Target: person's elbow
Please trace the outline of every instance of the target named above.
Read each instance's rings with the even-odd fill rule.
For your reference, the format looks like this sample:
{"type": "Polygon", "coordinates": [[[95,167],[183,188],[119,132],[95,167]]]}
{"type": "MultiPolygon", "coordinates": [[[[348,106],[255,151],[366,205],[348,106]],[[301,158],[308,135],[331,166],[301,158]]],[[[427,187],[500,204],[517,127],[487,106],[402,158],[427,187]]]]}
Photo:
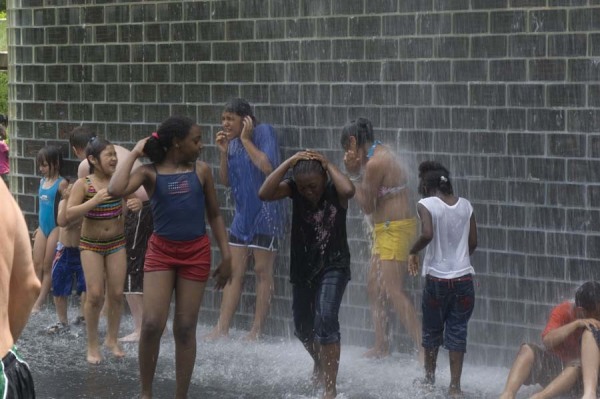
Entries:
{"type": "Polygon", "coordinates": [[[353,184],[348,185],[350,186],[344,188],[341,192],[341,196],[347,199],[350,199],[354,197],[355,193],[355,188],[353,184]]]}
{"type": "MultiPolygon", "coordinates": [[[[23,288],[34,300],[35,301],[38,297],[41,290],[41,283],[40,281],[35,274],[36,273],[32,273],[26,281],[23,288]]],[[[32,268],[33,270],[33,266],[32,264],[32,268]]]]}
{"type": "Polygon", "coordinates": [[[270,193],[268,191],[263,184],[259,190],[258,195],[260,200],[263,201],[270,201],[271,199],[270,193]]]}

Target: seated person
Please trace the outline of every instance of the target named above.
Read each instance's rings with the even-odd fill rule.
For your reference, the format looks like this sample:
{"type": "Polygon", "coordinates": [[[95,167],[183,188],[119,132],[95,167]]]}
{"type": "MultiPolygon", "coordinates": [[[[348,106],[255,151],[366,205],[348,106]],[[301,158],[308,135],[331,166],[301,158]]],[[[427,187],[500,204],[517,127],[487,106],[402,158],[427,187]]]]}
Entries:
{"type": "Polygon", "coordinates": [[[581,362],[583,382],[583,395],[582,399],[596,399],[597,397],[598,375],[600,363],[600,330],[595,324],[584,330],[582,337],[581,350],[581,362]]]}
{"type": "Polygon", "coordinates": [[[560,304],[553,308],[546,326],[542,334],[542,340],[545,348],[530,343],[523,344],[511,369],[503,392],[499,399],[514,399],[518,390],[523,384],[528,385],[539,384],[545,388],[531,397],[532,399],[553,398],[568,391],[572,392],[579,385],[581,376],[580,353],[580,342],[583,331],[590,326],[600,327],[600,282],[590,281],[579,287],[575,295],[575,303],[567,301],[560,304]]]}

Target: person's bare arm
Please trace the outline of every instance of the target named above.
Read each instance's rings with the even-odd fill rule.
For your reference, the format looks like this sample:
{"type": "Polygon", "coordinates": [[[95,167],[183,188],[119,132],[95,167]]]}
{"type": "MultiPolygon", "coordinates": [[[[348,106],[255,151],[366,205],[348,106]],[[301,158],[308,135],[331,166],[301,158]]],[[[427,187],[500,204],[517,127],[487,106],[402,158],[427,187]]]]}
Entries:
{"type": "Polygon", "coordinates": [[[433,238],[433,229],[432,218],[430,213],[425,206],[419,203],[417,206],[417,210],[421,223],[421,233],[413,245],[409,252],[408,265],[408,271],[410,275],[415,276],[418,274],[419,268],[419,258],[418,253],[430,243],[433,238]]]}
{"type": "Polygon", "coordinates": [[[8,307],[8,318],[11,332],[14,342],[20,337],[22,331],[26,324],[33,306],[39,294],[41,285],[35,273],[32,257],[32,250],[26,223],[20,210],[12,198],[4,203],[10,203],[11,212],[17,215],[16,219],[14,247],[14,254],[9,286],[8,307]]]}
{"type": "Polygon", "coordinates": [[[347,208],[349,199],[353,197],[355,193],[355,187],[346,175],[341,172],[337,167],[329,162],[323,154],[317,152],[309,151],[307,153],[311,154],[313,159],[318,160],[326,171],[328,172],[329,176],[337,191],[338,199],[343,207],[347,208]]]}
{"type": "Polygon", "coordinates": [[[204,190],[206,215],[212,231],[221,253],[221,262],[212,274],[216,281],[216,287],[219,289],[224,287],[231,277],[231,254],[228,242],[228,236],[218,203],[211,170],[206,163],[197,160],[197,168],[202,178],[204,190]]]}
{"type": "Polygon", "coordinates": [[[365,214],[372,214],[376,207],[377,195],[378,186],[379,187],[383,177],[383,165],[379,159],[372,158],[367,164],[366,163],[364,176],[362,177],[362,181],[357,182],[355,185],[356,190],[355,197],[365,214]]]}
{"type": "Polygon", "coordinates": [[[117,169],[111,178],[107,189],[111,196],[120,197],[126,197],[133,193],[146,182],[146,173],[147,167],[142,165],[143,166],[138,167],[132,172],[133,167],[138,158],[144,156],[143,149],[148,138],[145,138],[137,142],[133,150],[129,153],[125,159],[119,162],[123,163],[121,167],[117,169]]]}
{"type": "Polygon", "coordinates": [[[308,153],[304,152],[299,152],[294,155],[283,162],[270,174],[266,178],[259,190],[259,198],[263,201],[273,201],[292,196],[292,192],[290,186],[285,182],[283,180],[288,170],[293,167],[298,160],[303,159],[309,159],[308,153]]]}
{"type": "Polygon", "coordinates": [[[220,130],[217,134],[215,142],[220,155],[219,176],[221,184],[225,186],[229,186],[228,175],[228,146],[229,144],[226,133],[220,130]]]}
{"type": "Polygon", "coordinates": [[[593,319],[578,319],[574,321],[558,328],[551,330],[541,339],[546,348],[551,349],[563,343],[570,335],[574,333],[579,329],[583,328],[587,328],[589,324],[594,324],[597,328],[600,327],[600,321],[593,319]]]}
{"type": "Polygon", "coordinates": [[[273,167],[267,155],[253,144],[252,137],[254,127],[252,117],[246,116],[243,121],[243,128],[240,137],[242,144],[246,150],[252,163],[267,176],[273,171],[273,167]]]}
{"type": "Polygon", "coordinates": [[[477,236],[477,227],[474,212],[471,216],[470,221],[470,227],[468,241],[469,249],[469,253],[471,256],[474,252],[476,248],[478,243],[477,236]]]}

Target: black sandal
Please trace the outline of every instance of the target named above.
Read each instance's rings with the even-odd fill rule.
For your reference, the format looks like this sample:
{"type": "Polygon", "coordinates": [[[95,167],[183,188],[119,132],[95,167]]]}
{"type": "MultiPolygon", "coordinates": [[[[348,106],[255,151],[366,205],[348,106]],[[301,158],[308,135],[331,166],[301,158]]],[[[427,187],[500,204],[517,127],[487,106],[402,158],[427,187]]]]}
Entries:
{"type": "Polygon", "coordinates": [[[50,335],[55,335],[64,333],[68,332],[70,328],[69,328],[68,324],[60,322],[58,322],[46,328],[46,333],[50,335]]]}

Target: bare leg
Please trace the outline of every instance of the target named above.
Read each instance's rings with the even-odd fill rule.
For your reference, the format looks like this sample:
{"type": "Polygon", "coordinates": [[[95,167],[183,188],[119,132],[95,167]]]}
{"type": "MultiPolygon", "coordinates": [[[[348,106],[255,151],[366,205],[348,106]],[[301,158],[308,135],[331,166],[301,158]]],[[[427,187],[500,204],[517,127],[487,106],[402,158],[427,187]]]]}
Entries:
{"type": "MultiPolygon", "coordinates": [[[[42,283],[43,266],[46,249],[47,238],[39,228],[35,232],[34,236],[33,251],[33,259],[35,271],[38,278],[42,283]]],[[[32,309],[32,313],[38,313],[40,310],[40,305],[37,300],[32,309]]]]}
{"type": "Polygon", "coordinates": [[[450,351],[449,352],[450,370],[451,376],[451,380],[448,393],[450,397],[462,397],[461,382],[462,369],[463,365],[464,357],[464,352],[450,351]]]}
{"type": "Polygon", "coordinates": [[[67,297],[65,296],[55,296],[53,297],[57,315],[60,323],[67,324],[68,324],[67,307],[67,297]]]}
{"type": "Polygon", "coordinates": [[[51,288],[52,282],[51,277],[52,265],[56,249],[58,237],[59,229],[55,227],[50,234],[47,239],[45,247],[45,251],[42,266],[41,288],[40,293],[36,302],[34,305],[34,309],[41,309],[47,301],[47,298],[51,288]]]}
{"type": "Polygon", "coordinates": [[[515,399],[517,392],[526,380],[530,374],[535,358],[534,352],[527,344],[523,344],[520,349],[508,375],[506,384],[503,392],[500,396],[500,399],[515,399]]]}
{"type": "Polygon", "coordinates": [[[324,345],[320,345],[320,349],[321,369],[323,373],[323,377],[325,386],[325,391],[322,398],[325,399],[332,399],[337,396],[336,385],[340,356],[340,342],[324,345]]]}
{"type": "Polygon", "coordinates": [[[83,250],[80,255],[86,281],[86,293],[87,295],[85,303],[84,312],[86,321],[87,343],[87,361],[92,364],[99,364],[102,360],[98,338],[98,328],[100,311],[104,300],[104,287],[105,283],[104,278],[105,274],[104,267],[104,256],[92,251],[83,250]]]}
{"type": "Polygon", "coordinates": [[[425,358],[425,383],[431,385],[435,385],[435,375],[437,363],[437,358],[439,350],[439,346],[435,348],[428,348],[424,350],[425,358]]]}
{"type": "Polygon", "coordinates": [[[84,317],[84,310],[87,294],[86,296],[86,292],[82,292],[80,296],[80,301],[79,316],[84,317]]]}
{"type": "Polygon", "coordinates": [[[269,311],[272,296],[274,288],[273,271],[273,267],[277,253],[272,251],[256,249],[253,250],[255,264],[256,286],[256,301],[254,322],[250,331],[246,338],[248,340],[257,340],[262,333],[264,324],[269,311]]]}
{"type": "Polygon", "coordinates": [[[312,340],[307,342],[303,342],[303,345],[313,360],[314,363],[313,368],[312,382],[315,387],[319,385],[323,384],[323,379],[320,358],[320,352],[319,345],[314,341],[312,340]]]}
{"type": "Polygon", "coordinates": [[[598,376],[600,361],[600,350],[592,332],[586,329],[583,333],[582,338],[581,360],[582,366],[583,384],[584,390],[582,399],[596,399],[598,376]]]}
{"type": "Polygon", "coordinates": [[[548,385],[540,392],[532,395],[531,399],[547,399],[554,398],[570,390],[581,376],[581,367],[569,366],[564,368],[562,372],[548,385]]]}
{"type": "Polygon", "coordinates": [[[165,327],[167,321],[172,293],[174,288],[175,280],[176,276],[174,271],[164,271],[148,272],[144,274],[144,284],[143,307],[142,325],[139,343],[139,352],[138,356],[140,372],[141,392],[141,399],[152,398],[152,385],[159,353],[161,336],[165,327]]]}
{"type": "Polygon", "coordinates": [[[106,288],[106,302],[108,303],[107,326],[107,333],[104,345],[111,350],[115,357],[123,357],[124,355],[118,341],[118,335],[123,305],[123,290],[126,273],[126,252],[124,248],[116,253],[105,256],[105,265],[107,281],[106,288]]]}
{"type": "Polygon", "coordinates": [[[419,348],[419,359],[423,364],[424,354],[422,345],[422,333],[421,324],[417,317],[415,308],[411,300],[406,294],[404,290],[404,281],[407,271],[407,262],[403,262],[383,260],[381,262],[382,286],[395,311],[401,322],[411,336],[416,347],[419,348]]]}
{"type": "Polygon", "coordinates": [[[186,399],[196,358],[196,329],[198,321],[198,315],[202,300],[206,282],[193,281],[178,277],[176,281],[176,300],[173,327],[176,349],[176,393],[175,398],[186,399]]]}
{"type": "Polygon", "coordinates": [[[375,358],[381,358],[389,355],[389,345],[386,334],[387,326],[387,314],[385,306],[385,297],[381,287],[381,265],[378,256],[372,256],[371,263],[368,275],[367,288],[368,295],[374,327],[375,339],[375,346],[363,354],[364,357],[375,358]]]}
{"type": "Polygon", "coordinates": [[[247,247],[231,246],[230,248],[232,256],[232,277],[223,290],[222,300],[220,310],[220,316],[218,321],[212,332],[204,338],[208,339],[215,339],[223,336],[227,336],[230,327],[231,321],[237,309],[241,295],[249,252],[247,247]]]}
{"type": "Polygon", "coordinates": [[[138,342],[140,334],[142,321],[143,303],[143,294],[135,294],[126,294],[125,296],[131,312],[134,323],[134,331],[130,334],[126,336],[119,339],[120,342],[138,342]]]}

